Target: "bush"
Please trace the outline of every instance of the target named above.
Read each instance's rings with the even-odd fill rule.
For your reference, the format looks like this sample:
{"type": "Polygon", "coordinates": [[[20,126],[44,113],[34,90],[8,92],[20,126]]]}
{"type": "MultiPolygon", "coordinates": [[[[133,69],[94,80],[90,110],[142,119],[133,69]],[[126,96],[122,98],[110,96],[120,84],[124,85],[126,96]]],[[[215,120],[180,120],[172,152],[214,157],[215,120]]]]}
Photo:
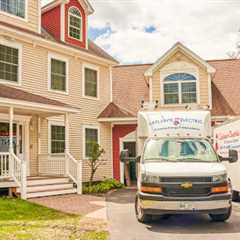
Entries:
{"type": "Polygon", "coordinates": [[[83,186],[83,193],[105,193],[113,189],[119,189],[123,187],[124,185],[117,181],[118,180],[112,179],[107,179],[101,182],[99,182],[93,183],[91,186],[89,183],[85,183],[83,186]]]}

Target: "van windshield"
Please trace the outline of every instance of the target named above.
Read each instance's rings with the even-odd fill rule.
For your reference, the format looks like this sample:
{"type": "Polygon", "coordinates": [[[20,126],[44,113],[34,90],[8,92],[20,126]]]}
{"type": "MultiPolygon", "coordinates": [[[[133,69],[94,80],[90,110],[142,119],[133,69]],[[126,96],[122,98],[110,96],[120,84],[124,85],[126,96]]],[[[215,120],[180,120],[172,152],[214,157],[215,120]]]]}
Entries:
{"type": "Polygon", "coordinates": [[[163,161],[184,162],[217,162],[218,158],[211,145],[207,140],[197,139],[150,139],[146,144],[144,152],[144,161],[163,161]]]}

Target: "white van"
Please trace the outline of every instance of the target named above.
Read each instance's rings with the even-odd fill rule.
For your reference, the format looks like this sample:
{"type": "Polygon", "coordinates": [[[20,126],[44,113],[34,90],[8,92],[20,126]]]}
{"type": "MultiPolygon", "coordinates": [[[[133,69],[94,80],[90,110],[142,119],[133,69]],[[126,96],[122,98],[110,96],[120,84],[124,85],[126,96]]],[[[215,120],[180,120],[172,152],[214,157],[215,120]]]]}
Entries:
{"type": "MultiPolygon", "coordinates": [[[[237,151],[239,155],[240,153],[240,119],[232,119],[227,122],[215,127],[213,130],[214,144],[215,151],[221,156],[226,157],[228,154],[229,149],[233,149],[237,151]]],[[[239,198],[240,186],[240,163],[239,161],[233,164],[230,164],[226,162],[225,165],[227,169],[227,171],[231,180],[233,191],[233,200],[238,200],[239,198]]]]}
{"type": "Polygon", "coordinates": [[[141,222],[146,222],[150,220],[153,215],[165,215],[180,213],[206,213],[215,221],[225,221],[230,217],[232,208],[232,196],[230,183],[225,166],[222,161],[226,160],[230,162],[237,161],[237,152],[230,150],[228,158],[220,158],[214,150],[211,144],[211,117],[209,111],[163,111],[159,112],[139,112],[138,117],[138,151],[140,155],[137,159],[139,163],[138,188],[135,205],[137,219],[141,222]]]}

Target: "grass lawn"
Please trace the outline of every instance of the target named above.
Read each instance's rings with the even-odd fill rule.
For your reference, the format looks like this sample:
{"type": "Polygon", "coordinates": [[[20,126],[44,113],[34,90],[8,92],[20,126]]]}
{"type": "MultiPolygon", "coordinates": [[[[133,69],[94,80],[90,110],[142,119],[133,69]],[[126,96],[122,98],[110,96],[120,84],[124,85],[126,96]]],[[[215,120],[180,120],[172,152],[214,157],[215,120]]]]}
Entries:
{"type": "Polygon", "coordinates": [[[78,215],[67,214],[19,199],[7,198],[0,198],[0,239],[9,240],[78,240],[76,239],[85,240],[106,240],[108,236],[107,232],[100,229],[96,226],[96,229],[93,222],[84,223],[84,220],[78,215]]]}

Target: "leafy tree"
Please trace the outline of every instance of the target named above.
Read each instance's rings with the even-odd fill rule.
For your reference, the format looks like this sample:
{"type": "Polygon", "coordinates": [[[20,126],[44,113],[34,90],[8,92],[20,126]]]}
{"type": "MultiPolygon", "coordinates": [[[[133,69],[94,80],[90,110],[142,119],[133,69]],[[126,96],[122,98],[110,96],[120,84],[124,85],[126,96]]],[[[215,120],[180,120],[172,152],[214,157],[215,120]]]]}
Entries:
{"type": "Polygon", "coordinates": [[[88,164],[90,168],[90,177],[89,181],[90,185],[92,185],[95,174],[99,167],[105,163],[105,162],[102,158],[102,157],[105,152],[105,151],[98,143],[94,142],[90,142],[89,145],[89,153],[88,164]]]}

